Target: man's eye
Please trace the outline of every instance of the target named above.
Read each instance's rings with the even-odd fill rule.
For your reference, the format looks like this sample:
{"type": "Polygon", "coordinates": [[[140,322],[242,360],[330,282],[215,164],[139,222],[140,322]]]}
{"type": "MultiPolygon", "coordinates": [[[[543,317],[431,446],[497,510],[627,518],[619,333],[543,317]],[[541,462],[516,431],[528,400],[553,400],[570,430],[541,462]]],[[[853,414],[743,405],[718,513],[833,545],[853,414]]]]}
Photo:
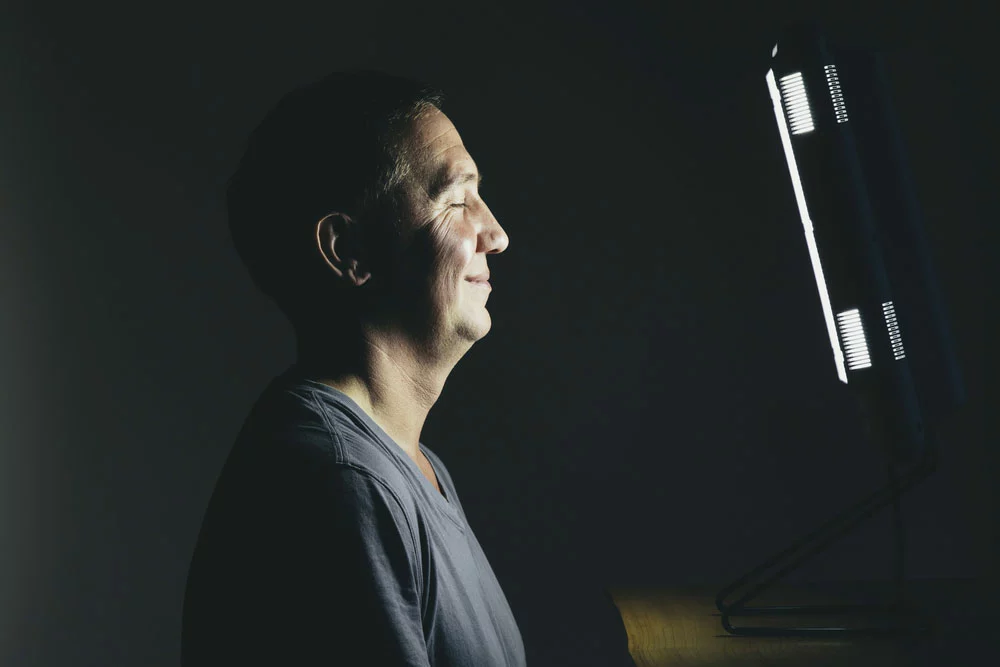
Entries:
{"type": "Polygon", "coordinates": [[[466,205],[463,201],[462,203],[454,203],[450,204],[450,207],[466,207],[466,205]]]}

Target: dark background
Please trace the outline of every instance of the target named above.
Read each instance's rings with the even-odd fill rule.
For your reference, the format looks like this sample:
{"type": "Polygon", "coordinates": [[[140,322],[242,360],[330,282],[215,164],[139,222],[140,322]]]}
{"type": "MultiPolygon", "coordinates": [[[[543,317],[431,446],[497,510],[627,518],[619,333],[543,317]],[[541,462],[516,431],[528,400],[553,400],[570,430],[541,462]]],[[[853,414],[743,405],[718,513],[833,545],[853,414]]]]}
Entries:
{"type": "MultiPolygon", "coordinates": [[[[944,427],[941,469],[904,501],[912,577],[981,576],[996,585],[996,422],[987,419],[985,308],[996,294],[987,284],[988,222],[995,222],[996,80],[987,16],[957,2],[695,3],[604,3],[344,3],[137,3],[5,6],[0,23],[0,276],[3,398],[0,411],[0,660],[5,665],[177,665],[184,580],[200,522],[218,473],[248,409],[266,383],[294,360],[293,333],[276,308],[255,292],[227,237],[222,186],[240,157],[246,135],[286,90],[333,70],[360,64],[430,80],[449,93],[446,109],[486,178],[482,193],[510,236],[509,250],[491,259],[493,330],[455,369],[421,436],[448,464],[469,516],[532,646],[571,600],[608,587],[722,583],[883,482],[879,454],[863,440],[855,402],[838,382],[764,78],[776,32],[789,19],[816,16],[838,37],[870,42],[884,51],[970,399],[944,427]]],[[[871,579],[889,574],[889,517],[881,517],[795,577],[810,580],[871,579]]]]}

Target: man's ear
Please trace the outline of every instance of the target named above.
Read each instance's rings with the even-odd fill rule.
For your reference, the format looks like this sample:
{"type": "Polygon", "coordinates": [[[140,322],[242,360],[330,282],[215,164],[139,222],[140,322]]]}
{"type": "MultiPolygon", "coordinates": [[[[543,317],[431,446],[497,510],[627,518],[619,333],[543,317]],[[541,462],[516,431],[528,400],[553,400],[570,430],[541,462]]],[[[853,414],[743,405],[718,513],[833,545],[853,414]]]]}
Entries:
{"type": "Polygon", "coordinates": [[[331,212],[318,221],[316,227],[316,241],[321,255],[338,278],[342,278],[357,286],[362,285],[372,277],[367,263],[362,231],[357,221],[345,213],[331,212]]]}

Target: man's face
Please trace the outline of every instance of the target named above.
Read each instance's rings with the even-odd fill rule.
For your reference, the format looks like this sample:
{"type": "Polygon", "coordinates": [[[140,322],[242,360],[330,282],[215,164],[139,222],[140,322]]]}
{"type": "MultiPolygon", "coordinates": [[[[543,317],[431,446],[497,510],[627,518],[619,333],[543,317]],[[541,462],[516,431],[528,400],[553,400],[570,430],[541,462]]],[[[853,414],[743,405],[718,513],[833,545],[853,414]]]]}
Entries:
{"type": "Polygon", "coordinates": [[[402,299],[396,303],[406,314],[407,328],[432,347],[450,349],[457,342],[470,344],[488,334],[492,321],[485,306],[491,290],[489,285],[471,279],[488,275],[487,254],[504,252],[508,245],[508,237],[479,193],[480,173],[453,124],[443,113],[434,109],[416,121],[410,140],[413,150],[411,161],[412,172],[407,198],[409,225],[404,229],[397,285],[402,299]]]}

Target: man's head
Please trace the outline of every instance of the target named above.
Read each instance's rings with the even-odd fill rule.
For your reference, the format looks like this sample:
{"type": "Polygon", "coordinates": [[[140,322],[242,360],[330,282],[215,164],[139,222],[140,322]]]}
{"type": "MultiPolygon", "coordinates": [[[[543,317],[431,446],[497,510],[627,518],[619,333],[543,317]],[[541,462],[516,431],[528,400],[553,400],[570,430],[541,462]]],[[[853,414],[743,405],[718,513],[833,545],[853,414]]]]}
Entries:
{"type": "Polygon", "coordinates": [[[462,338],[470,344],[489,331],[490,321],[484,306],[489,289],[465,280],[488,272],[485,254],[504,251],[508,239],[478,193],[478,170],[450,120],[440,111],[442,94],[418,82],[370,71],[335,73],[285,96],[252,134],[239,168],[230,180],[228,192],[229,223],[234,243],[258,288],[273,299],[291,321],[299,337],[330,334],[362,323],[402,332],[429,352],[462,338]],[[452,177],[468,175],[474,180],[446,183],[452,177]]]}

